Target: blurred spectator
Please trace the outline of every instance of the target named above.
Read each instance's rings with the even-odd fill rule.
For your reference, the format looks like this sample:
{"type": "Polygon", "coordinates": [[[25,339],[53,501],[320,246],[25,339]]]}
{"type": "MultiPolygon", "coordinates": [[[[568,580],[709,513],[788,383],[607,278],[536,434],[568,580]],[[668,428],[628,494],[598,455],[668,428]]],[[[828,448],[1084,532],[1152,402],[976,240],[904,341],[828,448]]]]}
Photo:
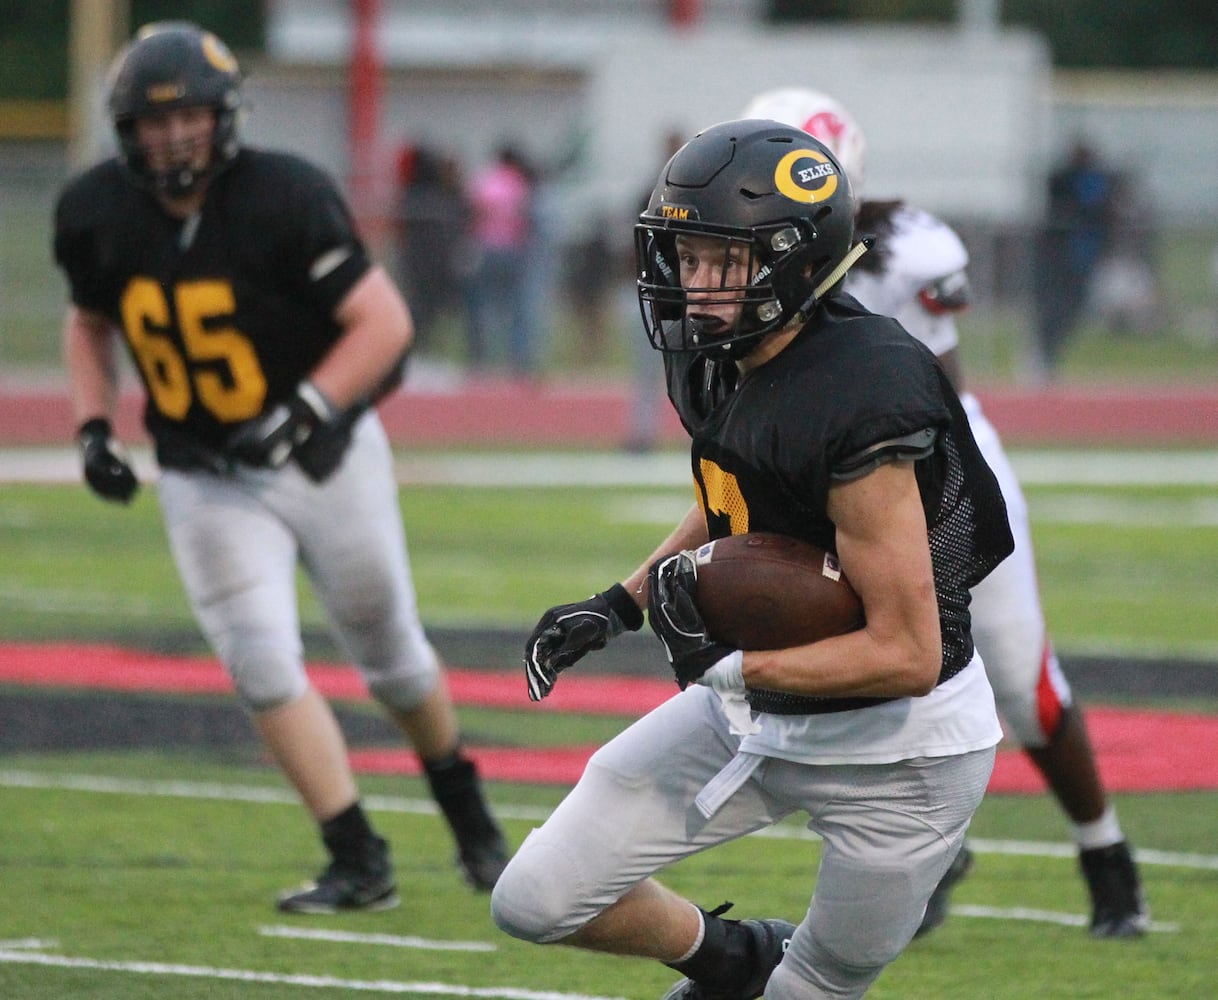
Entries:
{"type": "Polygon", "coordinates": [[[1040,352],[1045,376],[1052,376],[1066,342],[1078,323],[1083,306],[1089,300],[1093,276],[1110,240],[1114,205],[1114,178],[1088,143],[1078,139],[1065,162],[1050,174],[1048,192],[1047,223],[1041,234],[1039,252],[1036,256],[1035,291],[1040,352]]]}
{"type": "Polygon", "coordinates": [[[465,277],[461,270],[469,229],[469,209],[466,203],[458,164],[454,158],[424,145],[403,147],[398,163],[400,201],[400,261],[402,284],[410,303],[415,326],[417,349],[425,352],[434,341],[436,324],[442,316],[459,310],[463,304],[465,277]]]}
{"type": "Polygon", "coordinates": [[[471,212],[473,265],[467,299],[467,360],[474,370],[485,368],[490,358],[506,347],[514,374],[533,378],[539,366],[532,323],[535,318],[537,285],[530,286],[529,260],[534,236],[535,178],[532,170],[517,147],[506,143],[498,149],[494,163],[476,174],[467,188],[471,212]]]}
{"type": "Polygon", "coordinates": [[[1146,222],[1153,217],[1143,194],[1144,187],[1137,178],[1124,171],[1113,175],[1111,231],[1107,249],[1093,278],[1091,306],[1109,331],[1116,334],[1153,334],[1159,326],[1161,301],[1154,263],[1155,235],[1146,222]]]}

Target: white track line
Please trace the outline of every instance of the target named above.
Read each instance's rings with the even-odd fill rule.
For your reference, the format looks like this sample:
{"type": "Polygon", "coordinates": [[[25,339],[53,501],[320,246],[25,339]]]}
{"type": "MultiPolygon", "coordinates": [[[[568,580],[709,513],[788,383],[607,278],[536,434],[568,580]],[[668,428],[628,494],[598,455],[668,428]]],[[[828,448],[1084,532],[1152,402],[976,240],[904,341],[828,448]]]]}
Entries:
{"type": "MultiPolygon", "coordinates": [[[[299,806],[299,801],[294,794],[282,788],[173,780],[144,780],[92,775],[48,773],[0,768],[0,788],[61,789],[91,793],[140,795],[207,800],[240,801],[299,806]]],[[[979,854],[1014,855],[1073,859],[1078,851],[1074,844],[969,838],[969,846],[979,854]]],[[[1218,871],[1218,856],[1186,852],[1172,852],[1138,847],[1135,855],[1140,864],[1218,871]]],[[[436,805],[430,801],[374,795],[365,797],[365,804],[373,811],[416,814],[436,814],[436,805]]],[[[551,810],[538,807],[506,805],[495,803],[495,814],[503,818],[538,823],[548,818],[551,810]]],[[[752,834],[757,837],[786,840],[820,840],[802,825],[781,824],[752,834]]]]}

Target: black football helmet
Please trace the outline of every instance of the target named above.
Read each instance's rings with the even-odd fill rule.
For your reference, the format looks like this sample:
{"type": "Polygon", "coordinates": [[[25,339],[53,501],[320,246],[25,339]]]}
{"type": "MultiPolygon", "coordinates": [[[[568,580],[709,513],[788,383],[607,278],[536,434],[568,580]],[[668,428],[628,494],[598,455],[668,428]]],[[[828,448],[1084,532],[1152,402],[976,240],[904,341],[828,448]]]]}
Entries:
{"type": "Polygon", "coordinates": [[[186,21],[164,21],[146,24],[116,58],[111,68],[108,108],[120,148],[120,157],[135,181],[171,197],[180,197],[194,190],[204,178],[222,169],[236,157],[239,147],[237,114],[242,102],[239,65],[225,44],[215,35],[186,21]],[[141,116],[186,107],[210,107],[215,113],[215,128],[208,167],[201,171],[187,164],[156,172],[152,171],[135,137],[135,120],[141,116]]]}
{"type": "Polygon", "coordinates": [[[651,346],[665,352],[702,352],[711,356],[736,359],[749,354],[763,337],[784,327],[798,316],[808,316],[817,302],[837,285],[864,247],[852,249],[854,204],[848,178],[829,149],[806,132],[771,120],[747,119],[722,123],[697,134],[669,160],[635,229],[639,301],[651,346]],[[710,289],[681,287],[675,240],[682,234],[723,239],[725,252],[747,252],[749,284],[710,289]],[[687,297],[689,292],[714,293],[715,302],[740,305],[740,316],[730,328],[708,326],[692,313],[687,297]]]}

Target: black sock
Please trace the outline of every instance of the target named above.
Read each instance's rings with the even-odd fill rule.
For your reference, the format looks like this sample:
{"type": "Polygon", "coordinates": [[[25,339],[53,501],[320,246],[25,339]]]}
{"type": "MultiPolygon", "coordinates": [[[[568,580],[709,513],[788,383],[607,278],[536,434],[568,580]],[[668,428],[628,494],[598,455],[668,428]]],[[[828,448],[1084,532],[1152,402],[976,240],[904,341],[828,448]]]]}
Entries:
{"type": "Polygon", "coordinates": [[[444,756],[421,762],[434,798],[459,841],[497,836],[498,828],[490,814],[482,795],[481,786],[474,763],[463,755],[459,748],[444,756]]]}
{"type": "Polygon", "coordinates": [[[704,928],[703,939],[692,956],[678,963],[668,963],[670,967],[694,981],[703,984],[726,985],[746,975],[751,967],[752,937],[734,920],[725,920],[719,915],[732,905],[727,903],[711,911],[703,910],[704,928]]]}
{"type": "Polygon", "coordinates": [[[321,833],[323,842],[335,860],[349,859],[366,853],[369,845],[379,839],[370,824],[360,802],[357,801],[342,812],[320,824],[321,833]]]}

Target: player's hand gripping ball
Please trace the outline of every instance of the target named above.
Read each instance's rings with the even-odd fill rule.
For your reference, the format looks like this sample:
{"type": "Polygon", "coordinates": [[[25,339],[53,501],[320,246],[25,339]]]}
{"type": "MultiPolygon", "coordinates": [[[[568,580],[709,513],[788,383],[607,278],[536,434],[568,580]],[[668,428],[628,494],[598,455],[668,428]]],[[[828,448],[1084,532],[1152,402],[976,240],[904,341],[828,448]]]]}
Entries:
{"type": "Polygon", "coordinates": [[[801,539],[773,533],[754,532],[717,539],[691,552],[696,578],[695,602],[712,639],[743,650],[781,649],[805,644],[856,630],[865,624],[863,604],[843,573],[835,555],[801,539]]]}
{"type": "Polygon", "coordinates": [[[697,573],[692,550],[684,550],[656,561],[649,570],[648,622],[664,646],[679,686],[683,691],[689,684],[698,682],[708,670],[735,652],[732,646],[716,640],[710,635],[696,603],[697,573]]]}

